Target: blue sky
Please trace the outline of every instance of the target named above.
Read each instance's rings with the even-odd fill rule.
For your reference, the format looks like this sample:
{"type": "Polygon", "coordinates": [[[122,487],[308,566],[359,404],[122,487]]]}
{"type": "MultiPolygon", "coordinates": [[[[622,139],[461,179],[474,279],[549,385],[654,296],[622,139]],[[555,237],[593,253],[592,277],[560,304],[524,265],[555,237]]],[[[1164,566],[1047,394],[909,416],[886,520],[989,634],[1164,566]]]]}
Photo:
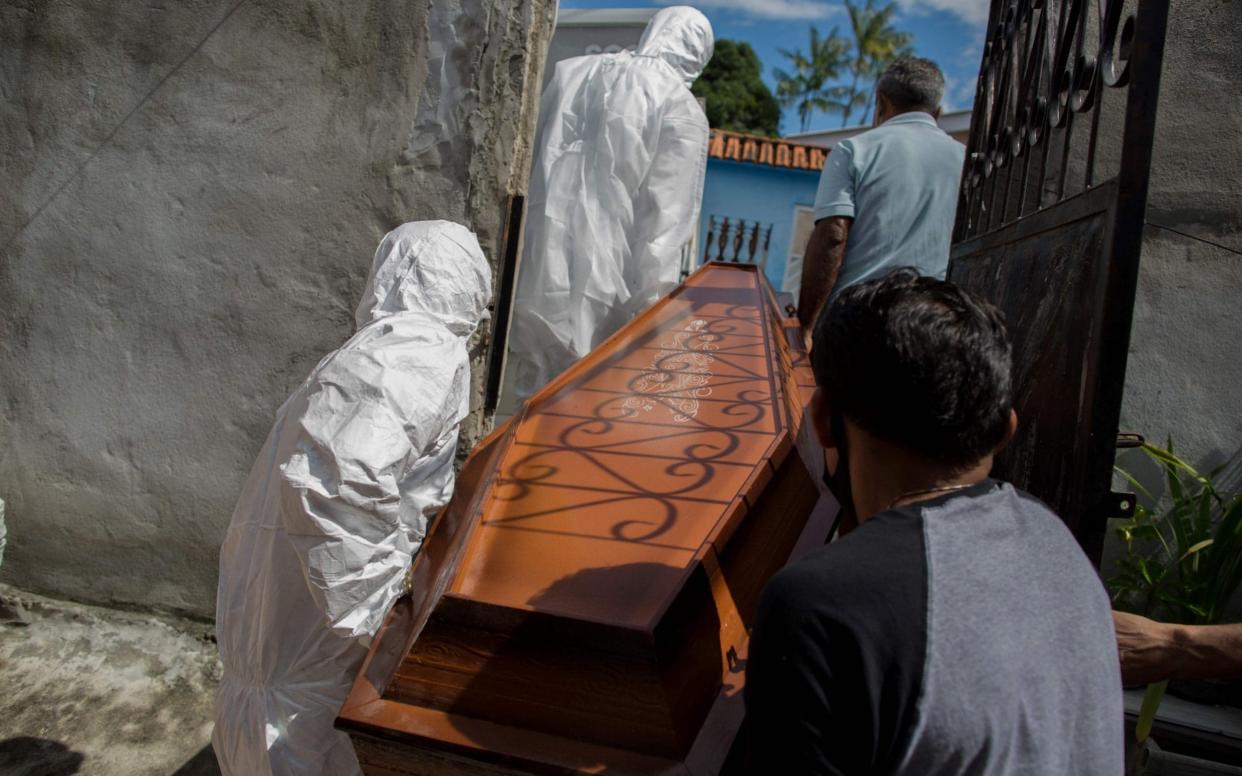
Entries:
{"type": "MultiPolygon", "coordinates": [[[[814,23],[825,34],[835,25],[843,35],[848,33],[848,20],[843,3],[827,0],[681,0],[681,4],[692,5],[705,13],[712,23],[716,37],[746,41],[754,48],[763,65],[765,80],[774,87],[773,68],[788,66],[777,49],[807,48],[808,27],[814,23]]],[[[900,10],[895,23],[896,28],[913,33],[915,53],[938,62],[946,76],[945,110],[970,108],[973,102],[975,80],[978,72],[987,18],[988,0],[895,0],[900,10]]],[[[597,8],[646,7],[673,4],[666,0],[561,0],[561,8],[597,8]]],[[[811,121],[811,130],[839,127],[841,115],[817,114],[811,121]]],[[[783,133],[797,132],[799,128],[796,112],[786,108],[781,127],[783,133]]]]}

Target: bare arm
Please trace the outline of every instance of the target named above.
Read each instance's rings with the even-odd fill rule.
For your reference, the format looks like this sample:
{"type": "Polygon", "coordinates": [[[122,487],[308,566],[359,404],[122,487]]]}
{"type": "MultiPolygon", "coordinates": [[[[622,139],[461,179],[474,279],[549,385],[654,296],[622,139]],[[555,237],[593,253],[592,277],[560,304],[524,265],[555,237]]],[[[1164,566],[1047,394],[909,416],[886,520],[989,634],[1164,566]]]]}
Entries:
{"type": "Polygon", "coordinates": [[[800,294],[798,304],[799,318],[805,332],[809,333],[813,327],[825,302],[833,291],[843,260],[852,218],[843,216],[834,216],[821,219],[816,223],[805,250],[800,294]]]}
{"type": "Polygon", "coordinates": [[[1202,626],[1161,623],[1134,614],[1113,612],[1120,656],[1123,681],[1127,684],[1139,684],[1172,679],[1242,679],[1242,623],[1202,626]]]}

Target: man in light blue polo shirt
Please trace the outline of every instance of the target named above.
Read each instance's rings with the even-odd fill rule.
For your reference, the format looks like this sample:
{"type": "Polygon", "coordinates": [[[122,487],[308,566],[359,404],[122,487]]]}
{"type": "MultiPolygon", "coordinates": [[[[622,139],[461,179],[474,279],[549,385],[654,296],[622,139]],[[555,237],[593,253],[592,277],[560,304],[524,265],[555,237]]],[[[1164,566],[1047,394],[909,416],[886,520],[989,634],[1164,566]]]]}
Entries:
{"type": "Polygon", "coordinates": [[[943,279],[946,273],[960,177],[966,148],[937,126],[944,86],[943,74],[931,60],[910,57],[895,60],[877,80],[875,128],[836,144],[828,156],[819,185],[815,205],[816,225],[806,248],[798,315],[809,332],[825,302],[848,286],[883,275],[898,267],[913,267],[922,274],[943,279]]]}

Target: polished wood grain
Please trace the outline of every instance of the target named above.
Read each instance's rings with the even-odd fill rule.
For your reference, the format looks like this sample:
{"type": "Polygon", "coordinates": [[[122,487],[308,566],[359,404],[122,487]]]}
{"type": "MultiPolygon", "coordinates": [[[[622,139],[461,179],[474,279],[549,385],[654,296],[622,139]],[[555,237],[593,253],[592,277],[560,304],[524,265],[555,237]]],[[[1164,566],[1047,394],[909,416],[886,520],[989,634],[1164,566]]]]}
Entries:
{"type": "Polygon", "coordinates": [[[378,637],[338,722],[351,732],[367,773],[718,773],[740,724],[747,635],[763,584],[793,555],[824,543],[834,506],[819,484],[824,458],[807,426],[806,406],[813,383],[797,322],[783,315],[769,287],[754,267],[709,264],[533,397],[517,417],[482,443],[467,461],[454,498],[434,525],[413,569],[415,595],[398,603],[378,637]]]}

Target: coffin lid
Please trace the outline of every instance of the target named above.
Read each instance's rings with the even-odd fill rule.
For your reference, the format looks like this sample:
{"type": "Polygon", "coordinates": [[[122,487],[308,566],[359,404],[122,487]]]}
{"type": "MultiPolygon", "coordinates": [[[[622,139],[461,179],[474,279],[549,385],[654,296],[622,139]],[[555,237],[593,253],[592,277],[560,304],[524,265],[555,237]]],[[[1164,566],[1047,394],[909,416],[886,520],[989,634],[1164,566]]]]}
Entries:
{"type": "Polygon", "coordinates": [[[626,564],[645,564],[688,572],[704,546],[724,539],[768,470],[764,461],[785,456],[790,448],[790,407],[775,347],[776,333],[757,273],[734,265],[713,265],[695,275],[662,304],[611,339],[531,399],[512,430],[462,565],[450,588],[451,594],[507,607],[529,609],[648,630],[679,587],[678,575],[656,574],[624,580],[589,570],[626,564]]]}

